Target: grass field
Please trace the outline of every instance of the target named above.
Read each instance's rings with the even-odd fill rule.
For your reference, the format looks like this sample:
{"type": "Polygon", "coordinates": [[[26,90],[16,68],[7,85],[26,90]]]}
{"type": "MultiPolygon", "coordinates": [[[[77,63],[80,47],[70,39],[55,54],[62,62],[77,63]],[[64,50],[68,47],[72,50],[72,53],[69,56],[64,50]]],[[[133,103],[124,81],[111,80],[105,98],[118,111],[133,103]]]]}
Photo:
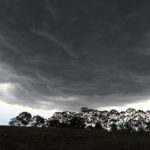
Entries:
{"type": "Polygon", "coordinates": [[[150,150],[150,133],[111,133],[105,132],[91,131],[76,129],[59,129],[37,128],[29,128],[9,127],[0,127],[0,150],[126,150],[150,150]]]}

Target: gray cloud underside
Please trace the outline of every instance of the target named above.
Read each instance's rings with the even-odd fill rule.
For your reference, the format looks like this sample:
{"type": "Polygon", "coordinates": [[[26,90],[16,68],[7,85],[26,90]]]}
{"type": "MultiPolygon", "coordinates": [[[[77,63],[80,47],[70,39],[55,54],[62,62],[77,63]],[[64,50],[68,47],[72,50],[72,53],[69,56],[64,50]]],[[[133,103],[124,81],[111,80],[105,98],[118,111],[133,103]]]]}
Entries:
{"type": "Polygon", "coordinates": [[[55,107],[58,108],[76,108],[83,105],[91,106],[95,107],[99,106],[120,105],[140,100],[144,97],[149,97],[150,85],[150,47],[149,43],[150,37],[150,2],[147,0],[113,0],[97,0],[93,1],[89,0],[54,0],[6,0],[0,2],[0,62],[10,67],[12,69],[2,68],[0,72],[1,82],[11,82],[17,85],[14,92],[16,99],[10,100],[4,100],[10,103],[16,103],[31,106],[41,106],[49,108],[55,107]],[[7,76],[3,70],[8,70],[7,76]]]}

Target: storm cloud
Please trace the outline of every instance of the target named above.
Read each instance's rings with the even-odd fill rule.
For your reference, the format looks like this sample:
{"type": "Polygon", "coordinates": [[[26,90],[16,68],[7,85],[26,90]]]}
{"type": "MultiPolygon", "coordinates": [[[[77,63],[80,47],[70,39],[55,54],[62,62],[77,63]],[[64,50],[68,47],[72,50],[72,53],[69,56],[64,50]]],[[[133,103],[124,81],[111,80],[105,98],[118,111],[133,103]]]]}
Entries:
{"type": "Polygon", "coordinates": [[[117,106],[139,101],[150,97],[150,20],[150,1],[146,0],[93,0],[27,0],[0,0],[0,82],[2,85],[11,84],[11,88],[5,96],[0,93],[1,100],[13,104],[26,105],[32,107],[38,107],[50,109],[76,109],[82,106],[98,107],[103,106],[117,106]]]}

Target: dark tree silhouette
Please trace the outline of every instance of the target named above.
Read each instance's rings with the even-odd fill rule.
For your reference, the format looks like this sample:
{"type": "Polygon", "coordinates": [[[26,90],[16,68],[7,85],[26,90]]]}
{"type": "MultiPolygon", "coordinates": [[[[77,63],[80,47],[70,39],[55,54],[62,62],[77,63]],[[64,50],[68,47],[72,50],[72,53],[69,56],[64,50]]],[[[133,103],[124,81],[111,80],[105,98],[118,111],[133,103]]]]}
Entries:
{"type": "Polygon", "coordinates": [[[133,132],[134,130],[131,123],[127,122],[126,122],[124,126],[124,130],[126,130],[128,132],[133,132]]]}
{"type": "Polygon", "coordinates": [[[30,113],[26,112],[23,112],[18,115],[20,116],[17,116],[18,121],[20,121],[23,126],[27,126],[30,122],[32,117],[30,113]]]}
{"type": "Polygon", "coordinates": [[[45,119],[42,117],[38,115],[37,116],[33,116],[31,123],[31,126],[38,127],[44,127],[45,125],[45,119]]]}
{"type": "Polygon", "coordinates": [[[102,129],[102,126],[100,122],[97,122],[95,126],[95,130],[96,129],[100,131],[102,131],[103,127],[102,129]]]}
{"type": "Polygon", "coordinates": [[[136,111],[135,109],[131,108],[130,108],[125,111],[123,111],[119,112],[113,109],[114,110],[106,111],[100,111],[92,109],[90,109],[86,107],[82,107],[80,112],[79,113],[75,112],[71,112],[67,111],[59,112],[54,113],[52,117],[50,117],[46,122],[44,118],[39,116],[34,116],[31,120],[31,116],[32,117],[30,113],[24,112],[20,113],[17,117],[11,119],[9,123],[10,126],[27,126],[41,127],[46,126],[44,127],[61,128],[84,128],[88,129],[89,128],[94,129],[105,130],[118,131],[116,130],[132,132],[135,131],[150,131],[150,111],[145,112],[141,110],[136,111]]]}
{"type": "Polygon", "coordinates": [[[31,122],[31,118],[32,118],[31,114],[27,112],[23,112],[21,113],[17,116],[16,117],[11,119],[9,123],[9,125],[14,126],[25,126],[25,127],[31,122]]]}
{"type": "Polygon", "coordinates": [[[66,123],[65,123],[64,122],[60,123],[60,128],[68,128],[69,126],[66,121],[66,123]]]}
{"type": "Polygon", "coordinates": [[[61,127],[59,120],[48,120],[47,123],[47,127],[57,128],[61,127]]]}
{"type": "Polygon", "coordinates": [[[9,125],[12,126],[21,126],[22,125],[20,121],[19,120],[18,116],[14,118],[13,118],[9,121],[9,125]]]}
{"type": "Polygon", "coordinates": [[[111,124],[111,130],[112,132],[116,132],[118,130],[116,124],[112,123],[114,124],[111,124]]]}
{"type": "Polygon", "coordinates": [[[82,107],[81,110],[81,112],[85,113],[83,112],[88,112],[89,108],[88,110],[88,107],[82,107]]]}
{"type": "Polygon", "coordinates": [[[150,122],[146,122],[146,130],[150,131],[150,122]]]}
{"type": "Polygon", "coordinates": [[[77,117],[76,116],[74,117],[70,120],[70,127],[73,128],[85,128],[85,123],[83,118],[77,117]]]}

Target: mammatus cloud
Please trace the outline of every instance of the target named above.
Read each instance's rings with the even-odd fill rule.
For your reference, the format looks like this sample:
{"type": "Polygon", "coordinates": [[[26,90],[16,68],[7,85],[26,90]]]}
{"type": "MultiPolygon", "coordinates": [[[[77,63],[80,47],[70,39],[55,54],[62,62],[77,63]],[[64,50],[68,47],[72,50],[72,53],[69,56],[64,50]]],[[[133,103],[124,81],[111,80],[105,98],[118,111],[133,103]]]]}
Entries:
{"type": "Polygon", "coordinates": [[[15,104],[26,105],[32,107],[40,107],[50,109],[77,109],[82,106],[98,107],[105,106],[117,106],[143,100],[149,98],[150,84],[150,66],[149,43],[150,23],[149,19],[150,15],[149,11],[150,2],[146,0],[142,1],[138,0],[126,1],[115,0],[113,1],[109,0],[101,1],[97,0],[93,2],[89,0],[83,1],[78,0],[72,1],[32,0],[28,1],[24,0],[16,1],[6,0],[0,2],[0,88],[1,100],[10,103],[15,104]],[[1,93],[6,93],[3,97],[1,93]]]}

